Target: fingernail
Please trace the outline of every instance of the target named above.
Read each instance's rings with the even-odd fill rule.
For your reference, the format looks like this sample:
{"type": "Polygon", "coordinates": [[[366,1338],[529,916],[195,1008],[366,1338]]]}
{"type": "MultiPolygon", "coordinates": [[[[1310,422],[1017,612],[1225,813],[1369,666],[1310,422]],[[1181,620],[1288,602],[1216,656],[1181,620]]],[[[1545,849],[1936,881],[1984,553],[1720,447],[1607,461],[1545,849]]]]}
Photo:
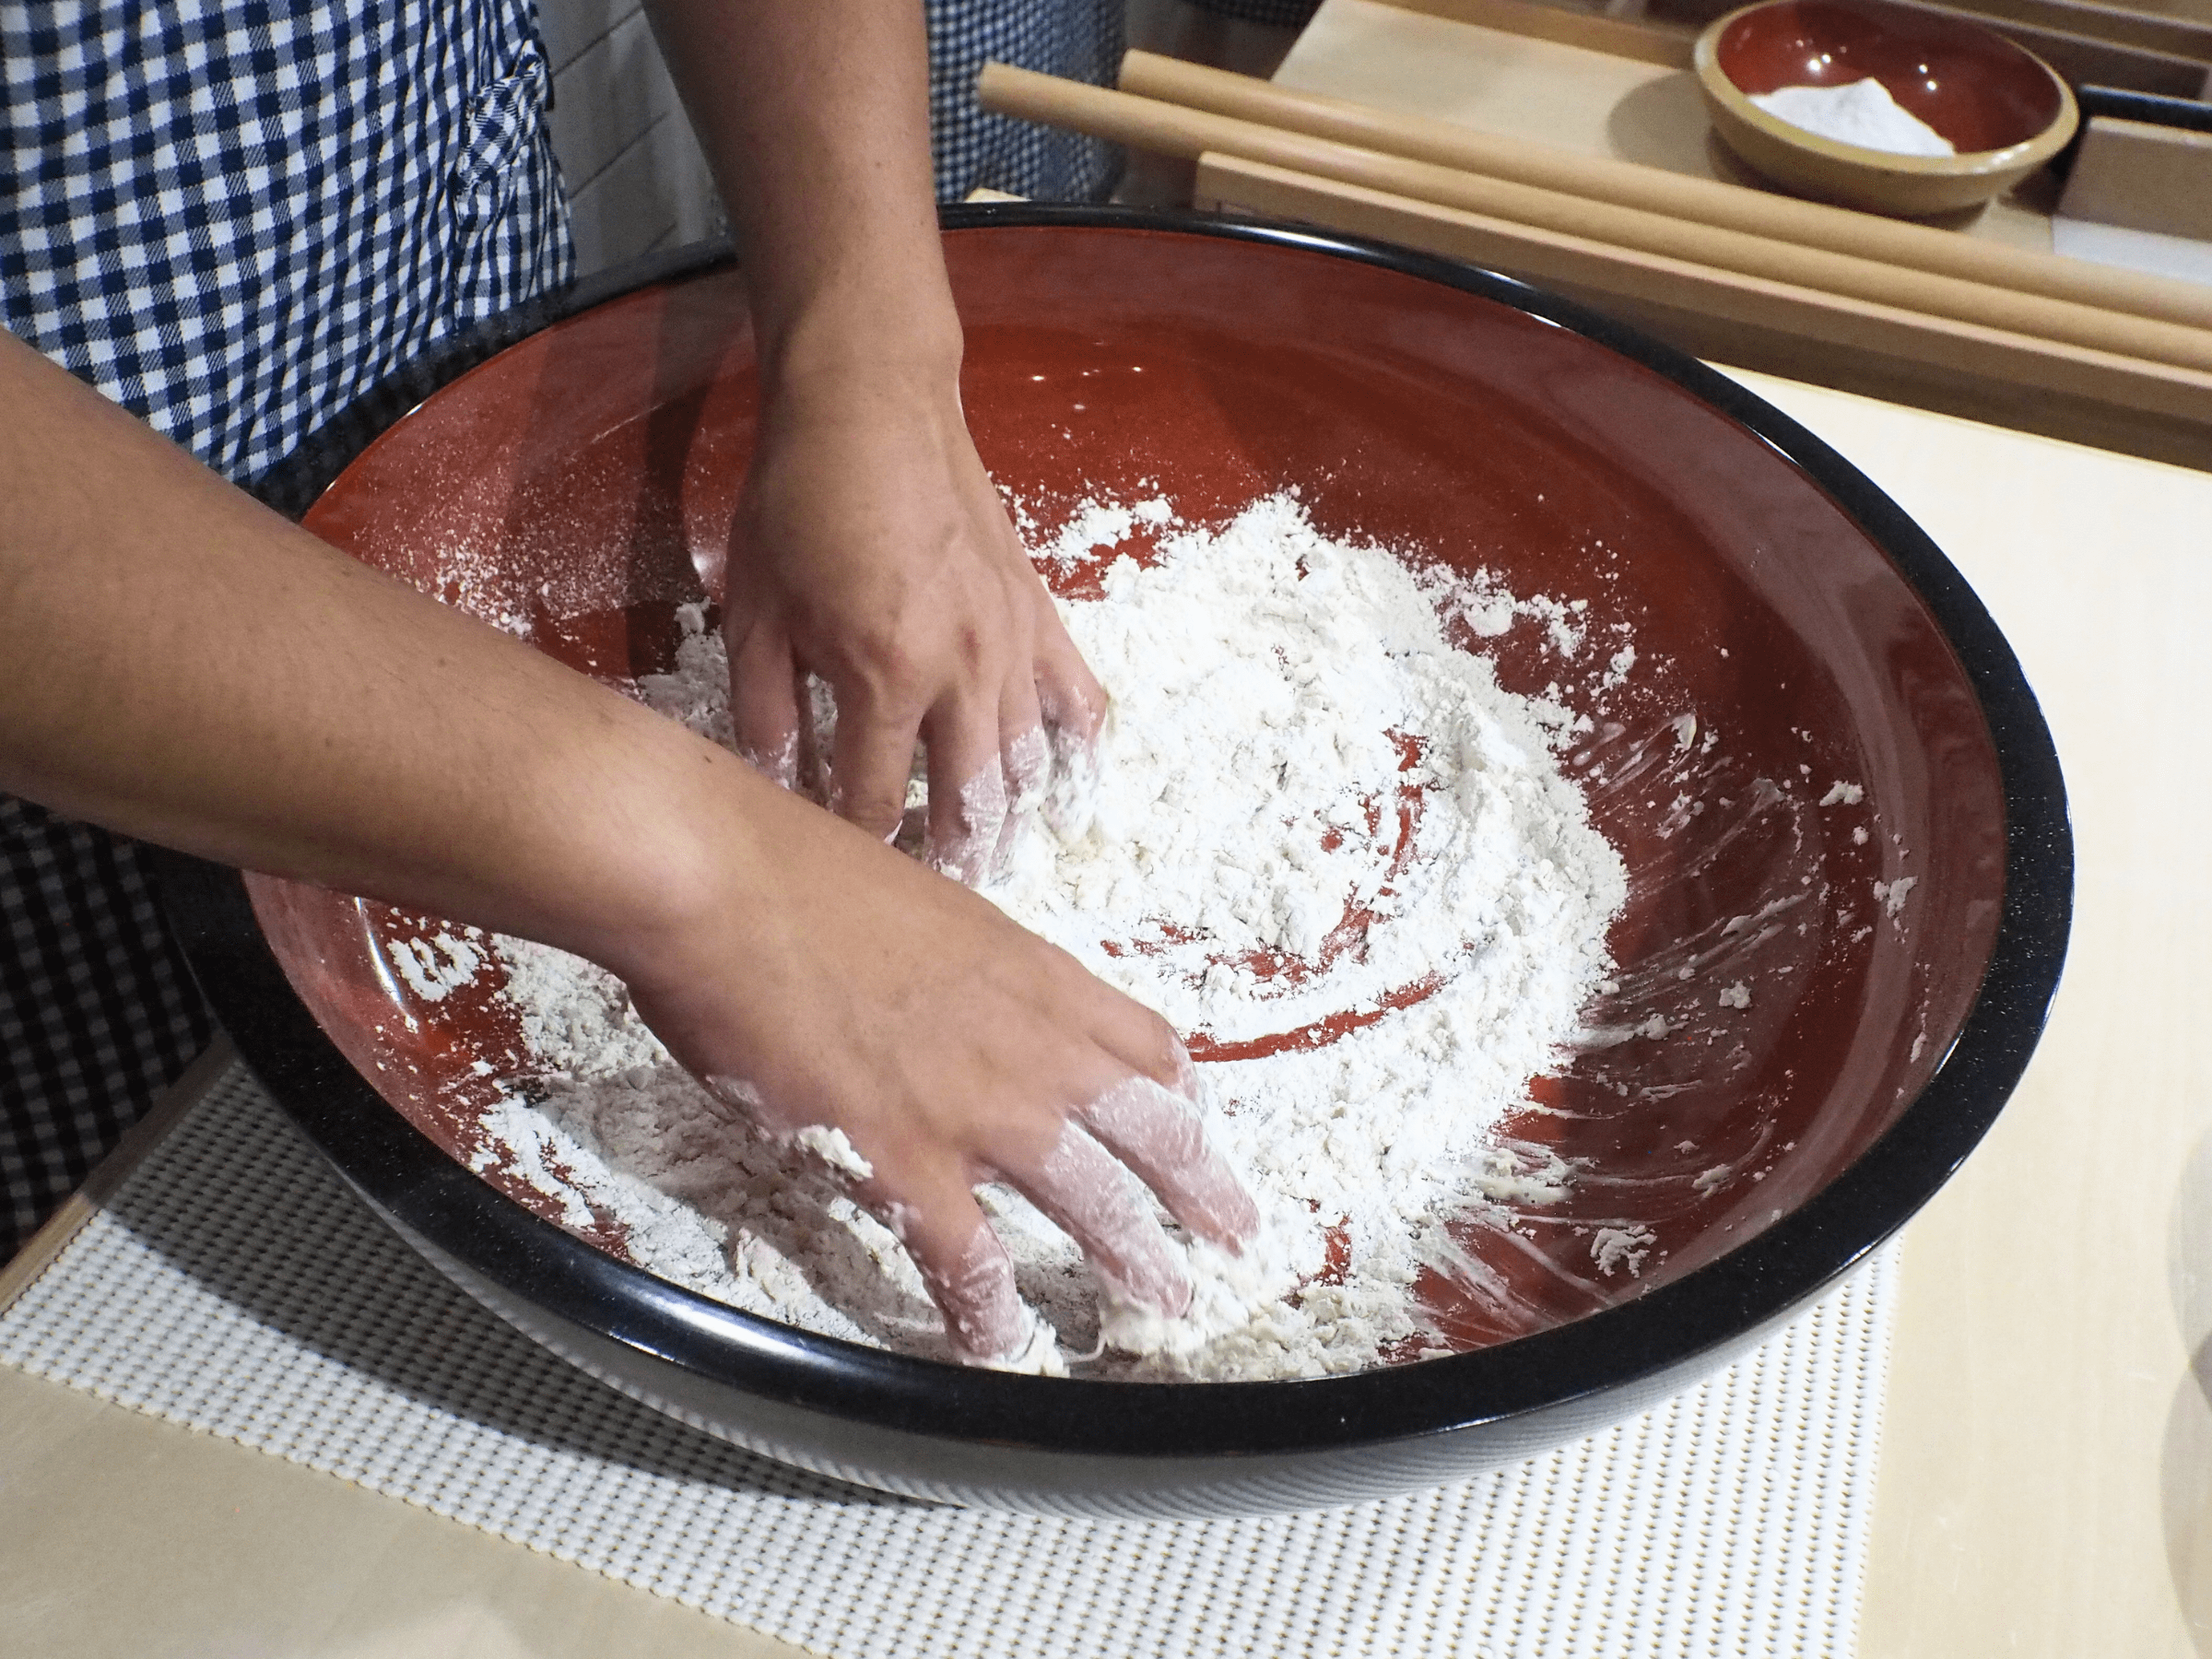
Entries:
{"type": "Polygon", "coordinates": [[[1065,1377],[1068,1373],[1067,1361],[1059,1346],[1056,1333],[1025,1306],[1021,1310],[1028,1330],[1020,1342],[1005,1351],[990,1355],[962,1355],[963,1361],[970,1364],[1006,1372],[1065,1377]]]}
{"type": "Polygon", "coordinates": [[[1198,1100],[1200,1092],[1199,1077],[1187,1047],[1179,1036],[1172,1036],[1173,1051],[1176,1061],[1176,1073],[1175,1090],[1194,1103],[1198,1100]]]}
{"type": "Polygon", "coordinates": [[[1241,1257],[1247,1246],[1256,1239],[1260,1227],[1260,1216],[1256,1203],[1240,1182],[1231,1188],[1225,1206],[1230,1213],[1220,1218],[1224,1232],[1213,1241],[1241,1257]]]}

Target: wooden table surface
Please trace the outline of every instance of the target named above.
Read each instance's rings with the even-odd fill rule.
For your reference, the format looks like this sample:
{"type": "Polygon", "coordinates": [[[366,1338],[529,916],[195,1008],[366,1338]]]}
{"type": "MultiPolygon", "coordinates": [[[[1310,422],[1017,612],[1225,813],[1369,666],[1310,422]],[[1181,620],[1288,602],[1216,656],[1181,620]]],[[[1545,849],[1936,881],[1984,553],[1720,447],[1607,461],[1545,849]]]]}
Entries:
{"type": "MultiPolygon", "coordinates": [[[[2212,477],[1771,379],[1739,377],[1841,449],[1921,521],[1974,584],[2018,650],[2050,717],[2073,797],[2080,868],[2074,949],[2049,1030],[2022,1087],[1983,1147],[1907,1232],[1859,1653],[1870,1659],[2175,1659],[2212,1654],[2212,996],[2207,708],[2212,706],[2212,477]]],[[[0,1368],[0,1651],[53,1659],[220,1655],[225,1659],[581,1659],[581,1655],[768,1655],[797,1651],[341,1481],[0,1368]]]]}

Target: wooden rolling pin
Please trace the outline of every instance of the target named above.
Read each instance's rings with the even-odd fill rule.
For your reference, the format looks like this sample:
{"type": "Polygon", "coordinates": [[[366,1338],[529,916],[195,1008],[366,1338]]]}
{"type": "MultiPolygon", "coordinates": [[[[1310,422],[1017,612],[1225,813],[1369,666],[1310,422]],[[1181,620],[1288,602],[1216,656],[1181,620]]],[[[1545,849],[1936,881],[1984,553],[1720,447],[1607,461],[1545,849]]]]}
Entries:
{"type": "Polygon", "coordinates": [[[1286,90],[1268,82],[1134,50],[1124,60],[1120,87],[1129,93],[1413,159],[1892,265],[2199,328],[2212,328],[2212,288],[2003,245],[1947,230],[1609,158],[1588,158],[1524,139],[1487,135],[1439,120],[1396,114],[1354,101],[1286,90]]]}
{"type": "Polygon", "coordinates": [[[979,95],[984,108],[1146,149],[1194,159],[1210,150],[1586,239],[1810,288],[2154,362],[2212,371],[2212,330],[1918,269],[1897,267],[1874,258],[1778,241],[1752,232],[1676,218],[1661,213],[1380,152],[1300,133],[994,64],[979,78],[979,95]]]}
{"type": "Polygon", "coordinates": [[[1641,252],[1217,153],[1201,158],[1197,182],[1207,197],[1264,217],[1307,221],[1510,273],[1621,317],[1690,354],[1815,382],[1841,372],[1831,383],[1892,402],[1937,398],[1930,406],[1968,412],[1944,400],[1964,379],[1978,385],[1972,415],[2200,467],[2212,453],[2212,372],[2115,355],[1641,252]],[[2047,426],[2023,405],[2057,420],[2047,426]]]}

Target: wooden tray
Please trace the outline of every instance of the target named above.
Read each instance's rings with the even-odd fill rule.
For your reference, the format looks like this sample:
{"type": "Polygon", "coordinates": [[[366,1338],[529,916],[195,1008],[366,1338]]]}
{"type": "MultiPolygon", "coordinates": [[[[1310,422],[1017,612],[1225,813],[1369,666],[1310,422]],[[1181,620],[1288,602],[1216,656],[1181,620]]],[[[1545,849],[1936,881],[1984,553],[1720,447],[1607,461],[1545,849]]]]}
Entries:
{"type": "MultiPolygon", "coordinates": [[[[1313,222],[1463,257],[1571,294],[1709,359],[2212,470],[2212,376],[2048,338],[2030,328],[1988,326],[1613,245],[1264,159],[1216,151],[1200,156],[1194,205],[1313,222]]],[[[1511,138],[1534,140],[1604,165],[1626,161],[1754,192],[1767,191],[1712,136],[1688,64],[1688,26],[1601,17],[1517,0],[1327,0],[1276,76],[1274,85],[1511,138]]],[[[2044,174],[1983,212],[1948,221],[1952,233],[2041,254],[2050,252],[2057,181],[2044,174]]],[[[2212,52],[2212,27],[2111,12],[2125,40],[2102,41],[2121,53],[2156,52],[2159,74],[2200,35],[2212,52]]],[[[2063,0],[1978,0],[1978,9],[2027,9],[2039,28],[2096,9],[2063,0]]]]}

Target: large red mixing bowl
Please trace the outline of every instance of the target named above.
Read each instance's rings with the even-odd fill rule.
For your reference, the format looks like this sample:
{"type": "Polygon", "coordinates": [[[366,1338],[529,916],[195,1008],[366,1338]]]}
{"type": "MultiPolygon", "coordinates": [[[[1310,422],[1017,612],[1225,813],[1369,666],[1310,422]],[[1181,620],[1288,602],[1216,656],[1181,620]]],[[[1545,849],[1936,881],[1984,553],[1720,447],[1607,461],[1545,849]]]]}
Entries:
{"type": "MultiPolygon", "coordinates": [[[[947,253],[969,335],[963,394],[985,463],[1050,527],[1083,496],[1167,492],[1188,519],[1222,519],[1256,496],[1296,484],[1321,530],[1371,536],[1576,607],[1594,641],[1627,623],[1638,658],[1625,686],[1602,687],[1609,643],[1571,658],[1535,623],[1480,641],[1510,689],[1552,693],[1595,718],[1567,759],[1631,874],[1630,900],[1611,934],[1620,986],[1587,1018],[1629,1038],[1579,1053],[1502,1131],[1508,1147],[1574,1171],[1567,1197],[1507,1215],[1469,1199],[1463,1266],[1420,1287],[1453,1351],[1309,1382],[1162,1385],[1048,1380],[968,1371],[814,1336],[719,1306],[629,1264],[611,1220],[564,1230],[558,1203],[467,1172],[492,1087],[474,1063],[512,1068],[512,1015],[484,982],[434,1005],[413,999],[377,962],[382,908],[303,887],[171,863],[170,891],[209,993],[249,1059],[356,1186],[430,1257],[502,1314],[631,1394],[774,1457],[902,1492],[1067,1512],[1181,1513],[1298,1507],[1390,1492],[1532,1454],[1633,1412],[1725,1359],[1859,1259],[1926,1200],[1991,1122],[2032,1049],[2064,952],[2072,865],[2061,782],[2045,729],[2005,642],[1952,568],[1886,497],[1801,429],[1722,377],[1562,302],[1461,265],[1288,230],[1027,207],[951,214],[947,253]],[[1732,979],[1757,987],[1746,1007],[1715,997],[1732,979]]],[[[363,406],[270,483],[319,535],[587,670],[616,677],[666,666],[676,605],[713,595],[752,431],[756,394],[742,295],[733,269],[697,261],[557,305],[549,326],[466,342],[363,406]]]]}

